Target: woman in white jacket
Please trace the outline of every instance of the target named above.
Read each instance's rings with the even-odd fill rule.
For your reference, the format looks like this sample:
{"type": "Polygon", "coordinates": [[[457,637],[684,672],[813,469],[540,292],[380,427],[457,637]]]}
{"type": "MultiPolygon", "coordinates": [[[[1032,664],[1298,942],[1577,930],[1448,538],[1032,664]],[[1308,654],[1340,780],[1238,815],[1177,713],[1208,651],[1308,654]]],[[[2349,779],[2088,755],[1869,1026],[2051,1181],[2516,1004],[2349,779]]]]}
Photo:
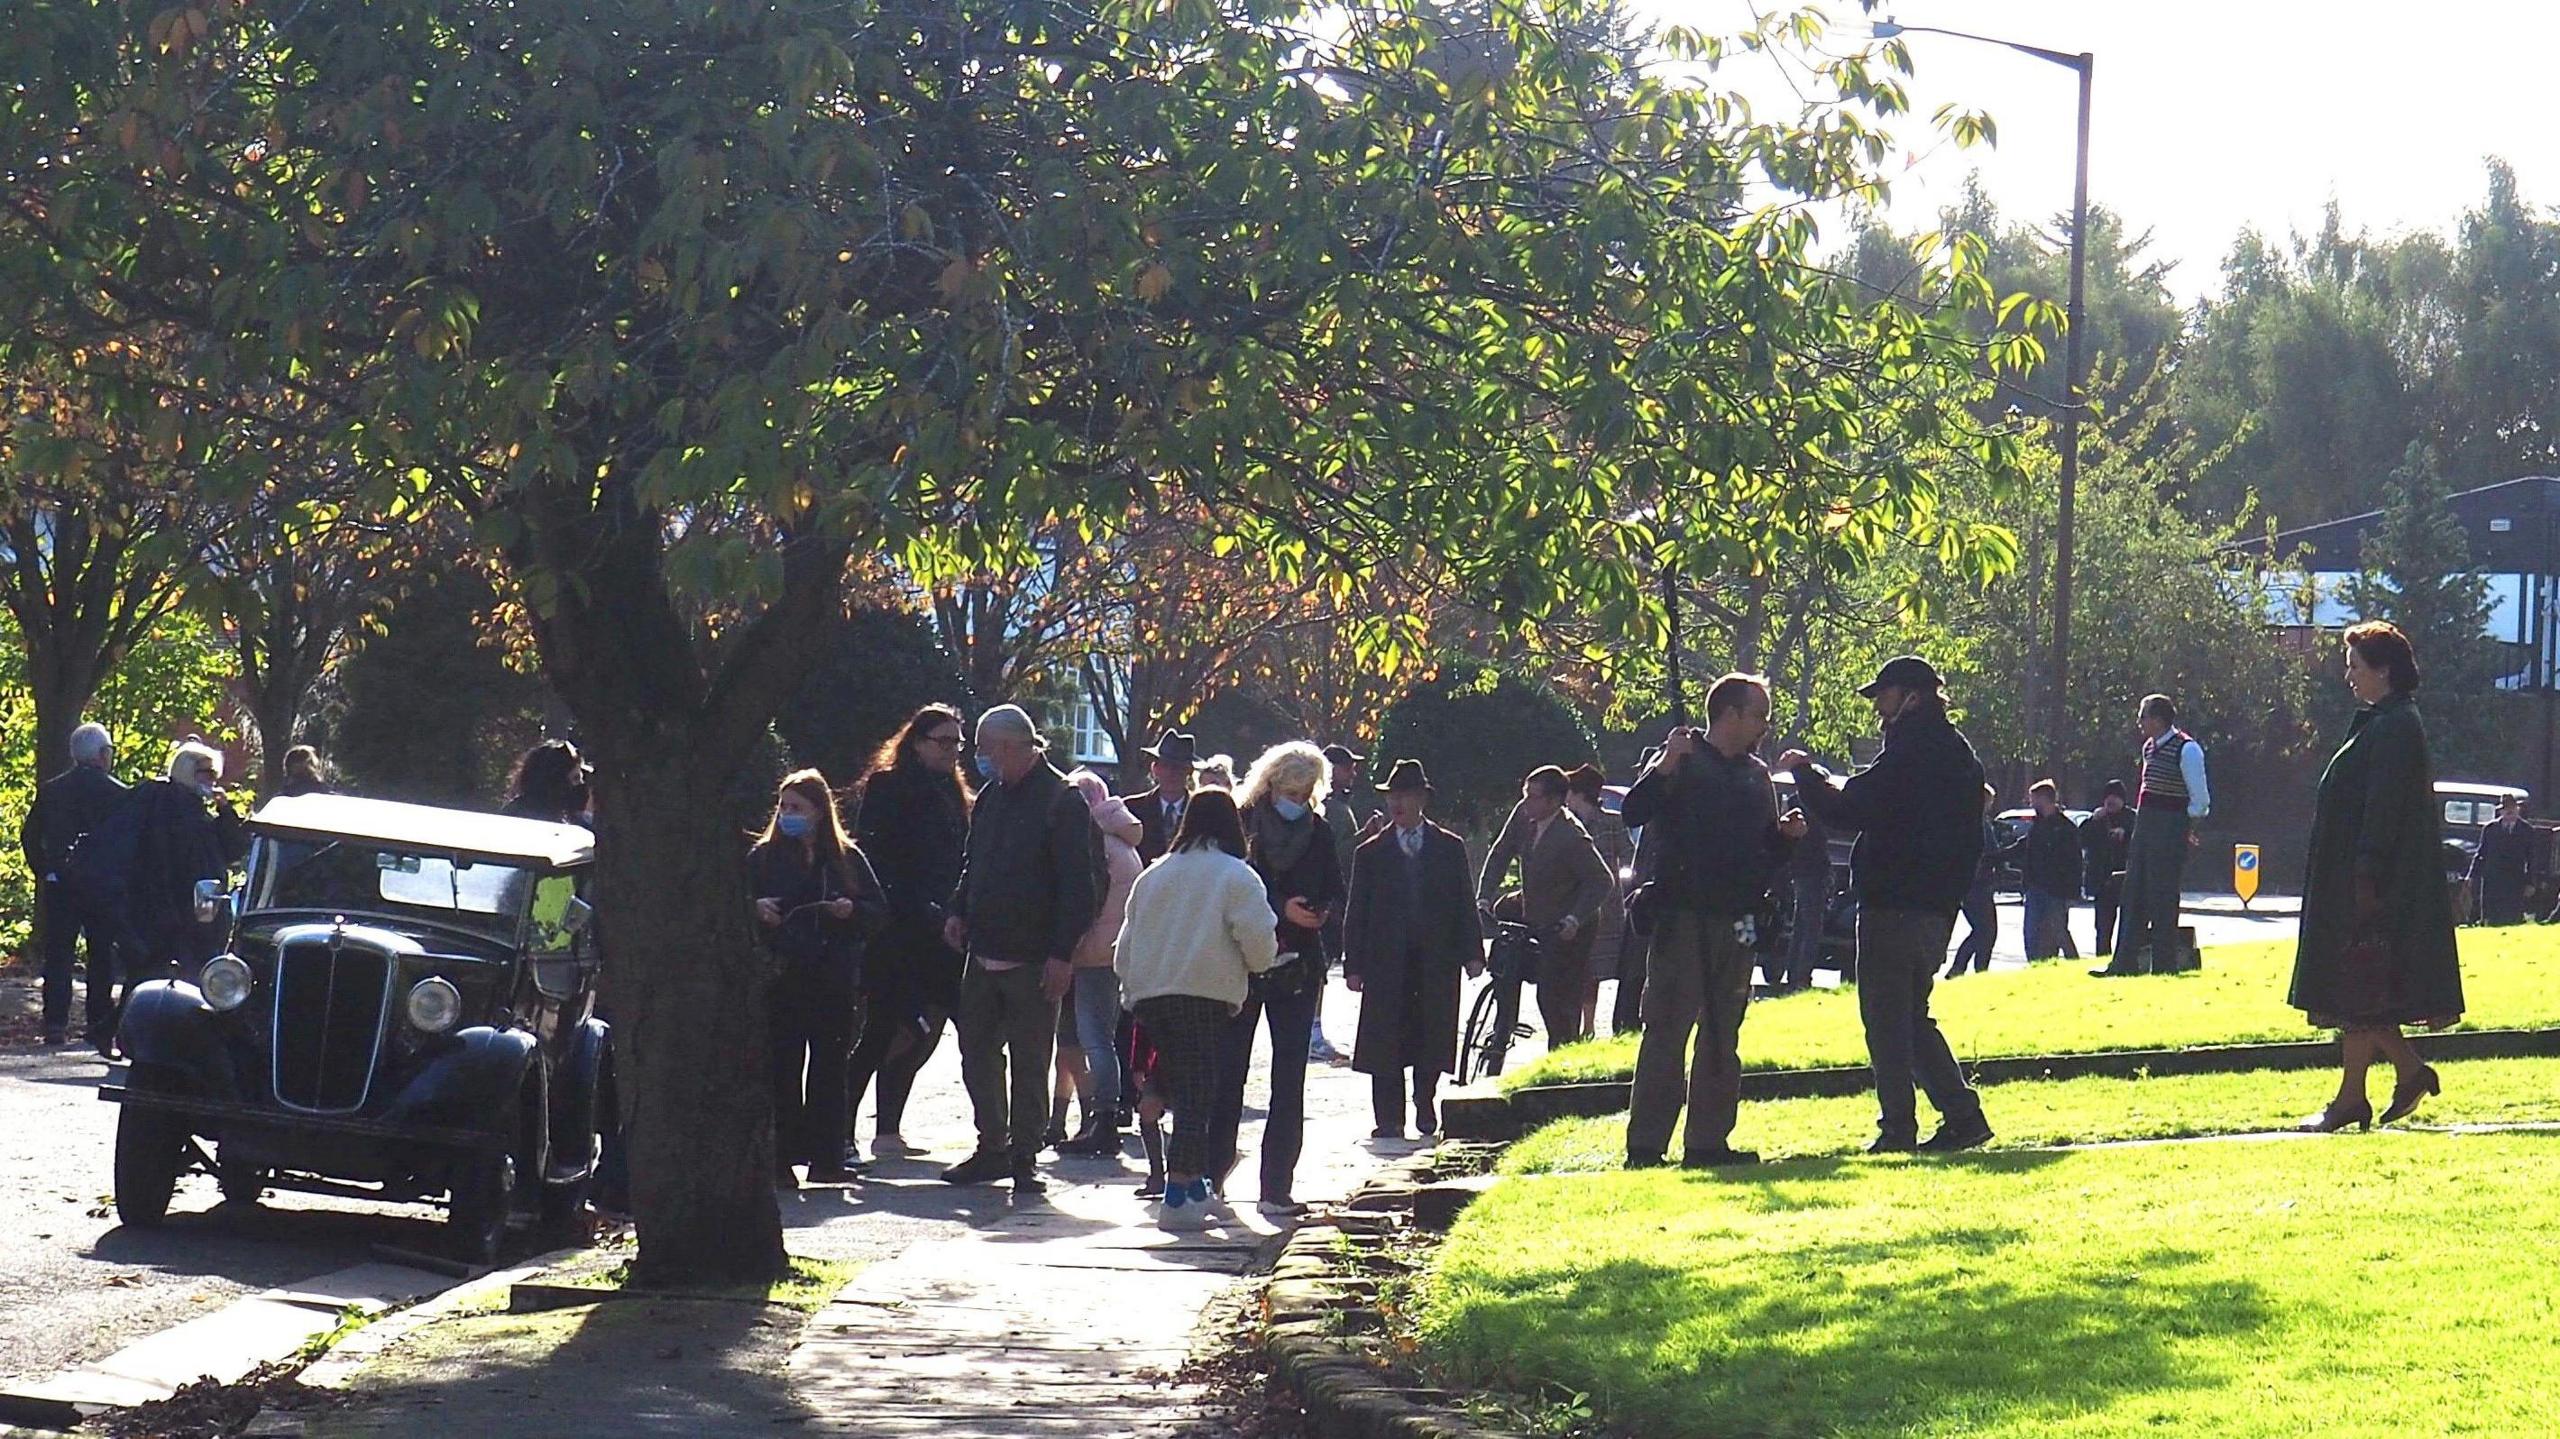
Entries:
{"type": "Polygon", "coordinates": [[[1271,907],[1262,881],[1244,861],[1245,838],[1233,798],[1222,790],[1203,790],[1192,797],[1169,853],[1137,878],[1114,956],[1123,996],[1157,1053],[1157,1079],[1174,1115],[1161,1217],[1174,1224],[1199,1215],[1209,1198],[1205,1175],[1211,1114],[1217,1100],[1216,1056],[1220,1032],[1245,1003],[1250,975],[1268,969],[1277,954],[1271,907]]]}

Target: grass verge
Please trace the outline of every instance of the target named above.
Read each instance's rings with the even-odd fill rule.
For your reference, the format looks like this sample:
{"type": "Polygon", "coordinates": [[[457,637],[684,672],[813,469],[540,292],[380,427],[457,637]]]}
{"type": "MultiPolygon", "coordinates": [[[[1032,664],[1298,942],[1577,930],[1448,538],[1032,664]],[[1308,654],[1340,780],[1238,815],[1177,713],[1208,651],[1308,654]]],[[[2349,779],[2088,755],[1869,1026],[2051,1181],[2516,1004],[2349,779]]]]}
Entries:
{"type": "MultiPolygon", "coordinates": [[[[1997,1131],[1995,1150],[2278,1130],[2321,1108],[2335,1090],[2334,1073],[2301,1071],[2127,1079],[2098,1077],[2008,1083],[1984,1090],[1986,1112],[1997,1131]]],[[[2413,1122],[2430,1125],[2560,1122],[2560,1060],[2459,1060],[2438,1065],[2445,1092],[2427,1101],[2413,1122]]],[[[1871,1096],[1745,1102],[1732,1144],[1774,1160],[1846,1156],[1859,1153],[1875,1135],[1876,1110],[1871,1096]]],[[[1499,1167],[1506,1174],[1587,1172],[1621,1167],[1625,1154],[1626,1115],[1547,1123],[1504,1152],[1499,1167]]],[[[2368,1087],[2378,1112],[2389,1095],[2388,1067],[2372,1076],[2368,1087]]],[[[1676,1135],[1670,1153],[1681,1152],[1676,1135]]]]}
{"type": "MultiPolygon", "coordinates": [[[[845,1287],[862,1266],[858,1263],[791,1256],[789,1274],[767,1286],[744,1285],[710,1289],[628,1291],[629,1297],[742,1301],[759,1300],[806,1313],[815,1313],[845,1287]]],[[[624,1292],[633,1262],[627,1257],[603,1266],[575,1269],[554,1275],[546,1281],[565,1287],[624,1292]]]]}
{"type": "Polygon", "coordinates": [[[2547,1181],[2560,1136],[2403,1134],[1899,1160],[1805,1160],[1730,1180],[1670,1171],[1523,1178],[1499,1186],[1459,1218],[1424,1289],[1423,1351],[1449,1382],[1585,1395],[1609,1429],[1660,1439],[1718,1436],[2121,1436],[2178,1433],[2261,1439],[2295,1435],[2528,1434],[2560,1431],[2560,1359],[2546,1253],[2560,1234],[2560,1194],[2547,1181]]]}
{"type": "MultiPolygon", "coordinates": [[[[2199,972],[2093,981],[2086,963],[2056,961],[1940,982],[1931,1005],[1961,1059],[2309,1039],[2319,1037],[2285,1001],[2294,955],[2292,940],[2211,948],[2199,972]]],[[[2560,929],[2530,925],[2459,932],[2468,1011],[2465,1027],[2541,1027],[2560,1024],[2560,929]]],[[[1863,1064],[1866,1060],[1854,988],[1809,991],[1755,1003],[1743,1030],[1741,1050],[1746,1069],[1790,1069],[1863,1064]]],[[[1629,1034],[1567,1046],[1502,1076],[1505,1091],[1531,1084],[1625,1079],[1633,1071],[1637,1038],[1629,1034]]]]}

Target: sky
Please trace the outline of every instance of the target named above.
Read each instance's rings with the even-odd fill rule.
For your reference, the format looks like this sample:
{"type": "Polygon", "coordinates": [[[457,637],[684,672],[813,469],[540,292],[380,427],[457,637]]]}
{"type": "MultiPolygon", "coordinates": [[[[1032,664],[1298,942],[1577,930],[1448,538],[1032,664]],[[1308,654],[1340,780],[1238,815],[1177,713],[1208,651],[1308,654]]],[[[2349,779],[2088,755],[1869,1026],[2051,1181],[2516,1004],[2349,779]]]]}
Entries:
{"type": "MultiPolygon", "coordinates": [[[[2220,264],[2244,226],[2279,240],[2294,230],[2315,231],[2333,198],[2349,226],[2382,235],[2431,230],[2451,234],[2486,192],[2485,158],[2500,155],[2515,169],[2525,200],[2546,212],[2560,205],[2560,118],[2544,77],[2560,45],[2560,4],[2549,0],[2328,0],[1882,0],[1874,15],[2095,56],[2090,199],[2153,233],[2152,256],[2177,262],[2168,284],[2189,302],[2219,289],[2220,264]]],[[[1905,229],[1929,223],[1976,169],[2004,214],[2039,223],[2069,209],[2077,80],[2071,70],[1998,47],[1932,35],[1911,35],[1913,114],[1898,121],[1892,220],[1905,229]],[[1990,111],[2000,135],[1996,148],[1958,149],[1929,127],[1929,114],[1946,102],[1990,111]]],[[[1752,0],[1630,0],[1636,11],[1660,22],[1727,34],[1751,24],[1752,0]]],[[[1788,95],[1761,61],[1738,61],[1724,75],[1763,106],[1788,95]]],[[[1868,32],[1855,0],[1827,0],[1837,31],[1853,40],[1868,32]]]]}

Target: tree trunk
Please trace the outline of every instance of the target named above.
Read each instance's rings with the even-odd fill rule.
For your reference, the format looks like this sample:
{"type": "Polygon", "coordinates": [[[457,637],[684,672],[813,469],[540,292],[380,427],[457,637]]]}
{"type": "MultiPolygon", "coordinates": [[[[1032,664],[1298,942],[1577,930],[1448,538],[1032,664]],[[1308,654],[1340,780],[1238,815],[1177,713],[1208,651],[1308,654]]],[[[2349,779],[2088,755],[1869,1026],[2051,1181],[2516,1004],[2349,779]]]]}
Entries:
{"type": "Polygon", "coordinates": [[[605,958],[603,993],[612,1025],[639,1247],[631,1279],[639,1287],[767,1283],[787,1266],[773,1185],[775,1149],[768,1076],[770,971],[748,921],[750,897],[724,784],[738,756],[665,748],[639,738],[655,727],[636,715],[627,724],[588,725],[584,731],[601,773],[633,778],[610,786],[598,805],[600,938],[605,958]]]}
{"type": "Polygon", "coordinates": [[[768,1085],[770,963],[751,926],[743,844],[728,787],[840,612],[846,545],[806,539],[785,550],[783,591],[767,610],[722,640],[709,672],[664,572],[661,519],[610,492],[600,508],[590,493],[567,487],[535,492],[523,562],[564,577],[555,609],[534,616],[546,670],[578,725],[578,741],[596,769],[599,870],[597,927],[605,965],[601,996],[610,1010],[639,1246],[631,1282],[645,1287],[750,1284],[778,1279],[788,1266],[773,1187],[776,1147],[768,1085]]]}

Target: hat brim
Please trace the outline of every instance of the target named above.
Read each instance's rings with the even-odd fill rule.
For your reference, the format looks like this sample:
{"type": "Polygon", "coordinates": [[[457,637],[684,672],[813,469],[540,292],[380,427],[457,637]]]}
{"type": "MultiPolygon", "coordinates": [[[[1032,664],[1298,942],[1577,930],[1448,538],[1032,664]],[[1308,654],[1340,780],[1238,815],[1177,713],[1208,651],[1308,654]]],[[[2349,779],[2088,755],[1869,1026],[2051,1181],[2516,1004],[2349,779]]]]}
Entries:
{"type": "Polygon", "coordinates": [[[1434,792],[1434,788],[1430,783],[1426,782],[1418,785],[1403,785],[1379,784],[1374,787],[1377,792],[1389,794],[1406,791],[1415,791],[1428,794],[1434,792]]]}
{"type": "Polygon", "coordinates": [[[1885,681],[1878,680],[1861,687],[1855,692],[1861,696],[1872,699],[1885,688],[1889,687],[1885,681]]]}

